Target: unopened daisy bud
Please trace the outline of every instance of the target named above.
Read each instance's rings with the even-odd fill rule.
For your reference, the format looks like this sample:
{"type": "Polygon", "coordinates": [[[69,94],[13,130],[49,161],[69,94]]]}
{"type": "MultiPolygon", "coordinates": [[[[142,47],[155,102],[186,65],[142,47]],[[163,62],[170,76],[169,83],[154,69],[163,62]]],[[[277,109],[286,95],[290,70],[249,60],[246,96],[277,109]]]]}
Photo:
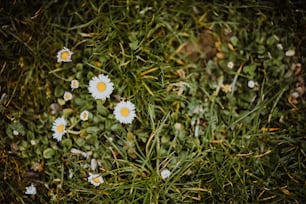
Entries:
{"type": "Polygon", "coordinates": [[[163,180],[167,179],[171,174],[171,172],[167,169],[165,169],[160,172],[162,173],[160,173],[163,180]]]}
{"type": "Polygon", "coordinates": [[[279,50],[283,50],[283,45],[280,43],[279,43],[276,45],[279,50]]]}
{"type": "Polygon", "coordinates": [[[285,52],[285,55],[289,57],[296,55],[295,54],[295,50],[289,50],[285,52]]]}
{"type": "Polygon", "coordinates": [[[63,97],[65,101],[68,101],[72,99],[72,95],[71,92],[65,91],[67,92],[65,92],[63,97]]]}
{"type": "Polygon", "coordinates": [[[182,128],[182,124],[180,123],[175,123],[174,128],[177,130],[181,130],[182,128]]]}
{"type": "Polygon", "coordinates": [[[233,69],[234,68],[234,64],[231,60],[230,62],[228,62],[227,66],[229,69],[233,69]]]}
{"type": "Polygon", "coordinates": [[[70,152],[73,154],[80,154],[84,153],[84,152],[78,149],[74,148],[72,148],[70,152]]]}
{"type": "Polygon", "coordinates": [[[79,88],[79,81],[77,80],[72,80],[71,83],[71,89],[73,90],[79,88]]]}
{"type": "Polygon", "coordinates": [[[249,80],[248,83],[248,87],[252,89],[255,87],[255,82],[253,80],[249,80]]]}
{"type": "Polygon", "coordinates": [[[92,158],[94,159],[91,159],[91,167],[92,171],[95,171],[97,167],[98,164],[96,159],[92,158]]]}

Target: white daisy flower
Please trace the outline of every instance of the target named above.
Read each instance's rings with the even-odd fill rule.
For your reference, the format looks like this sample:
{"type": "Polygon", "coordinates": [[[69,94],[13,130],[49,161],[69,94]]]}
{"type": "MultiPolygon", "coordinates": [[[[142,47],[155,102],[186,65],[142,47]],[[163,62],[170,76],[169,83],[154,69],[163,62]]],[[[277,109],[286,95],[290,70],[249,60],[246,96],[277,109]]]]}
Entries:
{"type": "Polygon", "coordinates": [[[160,174],[161,174],[162,179],[164,180],[170,176],[171,174],[171,172],[167,169],[163,169],[160,174]]]}
{"type": "Polygon", "coordinates": [[[86,110],[80,113],[80,119],[83,121],[87,121],[88,120],[89,112],[86,110]]]}
{"type": "Polygon", "coordinates": [[[74,53],[67,48],[65,46],[62,50],[58,51],[57,56],[57,62],[70,62],[72,61],[71,58],[72,54],[74,53]]]}
{"type": "Polygon", "coordinates": [[[57,140],[57,141],[61,141],[62,140],[62,136],[66,133],[66,126],[67,122],[66,121],[63,117],[61,117],[57,118],[53,123],[52,130],[54,132],[53,134],[53,138],[57,140]]]}
{"type": "Polygon", "coordinates": [[[127,124],[132,122],[136,115],[135,110],[135,105],[129,101],[121,101],[121,102],[117,104],[114,110],[114,114],[116,119],[121,123],[127,124]]]}
{"type": "Polygon", "coordinates": [[[100,184],[104,183],[104,181],[102,177],[103,176],[98,175],[100,174],[95,174],[89,173],[88,181],[95,186],[99,186],[100,184]]]}
{"type": "Polygon", "coordinates": [[[234,64],[231,60],[230,62],[228,62],[227,66],[229,69],[233,69],[234,68],[234,64]]]}
{"type": "Polygon", "coordinates": [[[73,90],[79,88],[79,81],[77,80],[72,80],[71,83],[71,89],[73,90]]]}
{"type": "Polygon", "coordinates": [[[114,87],[113,87],[114,85],[106,75],[101,74],[99,75],[94,77],[90,80],[89,85],[89,91],[92,95],[92,97],[96,99],[100,99],[105,100],[105,99],[110,97],[110,96],[113,91],[114,87]]]}
{"type": "Polygon", "coordinates": [[[253,80],[249,80],[248,83],[248,87],[252,89],[253,88],[255,87],[255,82],[253,80]]]}
{"type": "Polygon", "coordinates": [[[33,183],[29,186],[25,188],[27,189],[26,190],[25,194],[31,195],[35,195],[37,193],[36,188],[33,183]]]}
{"type": "Polygon", "coordinates": [[[13,135],[17,136],[18,134],[19,136],[19,132],[17,130],[13,130],[13,135]]]}
{"type": "Polygon", "coordinates": [[[296,55],[295,54],[295,50],[289,50],[285,52],[285,55],[289,57],[296,55]]]}
{"type": "Polygon", "coordinates": [[[72,95],[71,92],[65,91],[67,92],[65,92],[63,97],[65,101],[68,101],[72,99],[72,95]]]}
{"type": "Polygon", "coordinates": [[[294,98],[298,98],[299,97],[299,93],[295,91],[296,92],[294,92],[290,95],[294,98]]]}

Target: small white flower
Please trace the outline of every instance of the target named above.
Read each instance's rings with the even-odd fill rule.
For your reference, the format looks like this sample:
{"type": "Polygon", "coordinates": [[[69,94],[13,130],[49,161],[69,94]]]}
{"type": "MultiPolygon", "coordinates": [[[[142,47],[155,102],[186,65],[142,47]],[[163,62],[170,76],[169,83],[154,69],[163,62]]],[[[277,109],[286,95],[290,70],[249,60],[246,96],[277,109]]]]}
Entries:
{"type": "Polygon", "coordinates": [[[228,62],[227,66],[229,69],[233,69],[234,68],[234,64],[231,60],[230,62],[228,62]]]}
{"type": "Polygon", "coordinates": [[[72,95],[71,92],[65,91],[67,92],[65,92],[63,97],[65,101],[68,101],[72,99],[72,95]]]}
{"type": "Polygon", "coordinates": [[[248,87],[252,89],[253,88],[255,87],[255,82],[253,80],[249,80],[248,83],[248,87]]]}
{"type": "Polygon", "coordinates": [[[276,45],[279,50],[283,50],[283,45],[280,43],[279,43],[276,45]]]}
{"type": "Polygon", "coordinates": [[[36,188],[33,183],[29,186],[25,188],[27,189],[26,190],[25,194],[31,195],[35,195],[37,193],[36,188]]]}
{"type": "Polygon", "coordinates": [[[52,130],[54,132],[53,134],[53,138],[57,140],[57,141],[61,141],[62,140],[62,136],[66,133],[66,126],[67,122],[66,121],[63,117],[61,117],[57,118],[53,123],[52,130]]]}
{"type": "Polygon", "coordinates": [[[79,81],[77,80],[72,80],[71,83],[71,89],[73,90],[79,88],[79,81]]]}
{"type": "Polygon", "coordinates": [[[19,134],[20,133],[16,130],[13,130],[13,135],[18,136],[19,134]]]}
{"type": "Polygon", "coordinates": [[[160,174],[161,174],[162,179],[164,180],[168,178],[171,174],[171,172],[167,169],[163,169],[160,174]]]}
{"type": "Polygon", "coordinates": [[[67,48],[65,46],[62,50],[58,51],[57,56],[57,62],[70,62],[72,61],[71,58],[72,54],[74,53],[67,48]]]}
{"type": "Polygon", "coordinates": [[[121,123],[127,124],[132,122],[133,120],[136,116],[135,109],[135,105],[129,101],[121,101],[121,102],[117,104],[114,110],[114,114],[116,119],[121,123]]]}
{"type": "Polygon", "coordinates": [[[295,50],[289,50],[285,52],[285,55],[289,57],[296,55],[295,54],[295,50]]]}
{"type": "Polygon", "coordinates": [[[174,128],[179,131],[182,130],[182,124],[180,123],[175,123],[174,128]]]}
{"type": "Polygon", "coordinates": [[[92,97],[96,99],[100,99],[105,100],[105,99],[110,97],[110,96],[113,91],[114,87],[113,87],[114,85],[106,75],[101,74],[99,75],[94,77],[90,80],[89,85],[89,92],[91,93],[92,97]]]}
{"type": "Polygon", "coordinates": [[[100,174],[95,174],[89,173],[88,181],[95,186],[99,186],[100,184],[104,183],[104,181],[102,177],[103,176],[98,175],[100,174]]]}
{"type": "Polygon", "coordinates": [[[35,146],[33,145],[37,145],[37,141],[32,139],[32,140],[30,141],[31,145],[35,146]]]}
{"type": "Polygon", "coordinates": [[[298,98],[299,97],[299,93],[295,91],[296,92],[294,92],[290,95],[294,98],[298,98]]]}
{"type": "Polygon", "coordinates": [[[89,112],[86,110],[84,110],[84,111],[80,113],[80,119],[83,121],[87,121],[89,116],[89,112]]]}

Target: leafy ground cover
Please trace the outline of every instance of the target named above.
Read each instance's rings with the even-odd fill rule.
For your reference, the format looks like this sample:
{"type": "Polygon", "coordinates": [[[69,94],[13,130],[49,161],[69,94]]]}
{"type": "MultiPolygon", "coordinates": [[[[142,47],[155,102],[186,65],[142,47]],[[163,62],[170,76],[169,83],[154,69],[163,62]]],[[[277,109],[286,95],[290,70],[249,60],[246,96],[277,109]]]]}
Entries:
{"type": "Polygon", "coordinates": [[[24,0],[5,2],[0,8],[1,22],[0,119],[0,164],[1,181],[0,202],[5,203],[236,203],[304,203],[306,195],[305,88],[305,73],[302,67],[305,63],[305,11],[302,1],[271,2],[251,1],[225,3],[220,1],[211,2],[191,1],[75,1],[35,1],[30,5],[24,0]],[[105,99],[96,99],[89,90],[90,80],[102,74],[108,77],[114,87],[105,99]],[[132,122],[122,123],[114,112],[119,101],[129,101],[135,105],[135,118],[131,117],[132,122]],[[57,53],[65,47],[71,51],[71,60],[63,55],[64,61],[57,60],[57,53]],[[65,126],[54,128],[54,122],[59,118],[64,118],[65,126]],[[28,194],[30,184],[35,187],[36,194],[28,194]],[[78,84],[72,87],[72,80],[77,80],[78,84]],[[60,136],[54,137],[56,130],[60,136]]]}

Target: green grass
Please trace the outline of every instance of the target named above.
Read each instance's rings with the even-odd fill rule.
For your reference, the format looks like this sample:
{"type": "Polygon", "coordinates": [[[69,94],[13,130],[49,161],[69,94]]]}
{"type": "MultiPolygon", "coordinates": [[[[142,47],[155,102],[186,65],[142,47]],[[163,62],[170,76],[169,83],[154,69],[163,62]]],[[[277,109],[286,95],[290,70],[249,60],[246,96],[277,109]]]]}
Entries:
{"type": "Polygon", "coordinates": [[[3,22],[0,30],[1,42],[0,95],[1,99],[0,142],[0,203],[301,203],[305,202],[306,167],[305,108],[304,84],[305,74],[302,69],[292,68],[297,63],[305,64],[305,19],[305,10],[300,2],[264,2],[246,1],[242,3],[205,3],[198,1],[106,1],[99,3],[93,0],[74,3],[63,1],[34,2],[30,6],[26,1],[19,0],[3,4],[0,8],[0,18],[3,22]],[[93,99],[88,91],[89,79],[100,74],[108,75],[114,85],[114,91],[109,99],[102,101],[93,99]],[[120,124],[113,115],[113,109],[121,98],[135,103],[137,116],[131,125],[120,124]],[[52,124],[55,119],[63,115],[67,121],[68,131],[59,142],[52,138],[52,124]],[[56,53],[65,46],[73,51],[72,62],[57,64],[56,53]],[[105,182],[96,188],[86,180],[90,173],[99,173],[105,182]],[[25,195],[25,188],[32,183],[37,187],[36,196],[25,195]],[[79,113],[87,109],[90,113],[89,121],[79,121],[79,113]],[[71,153],[72,147],[91,154],[86,158],[71,153]],[[65,102],[62,97],[65,91],[71,91],[73,95],[72,101],[65,102]],[[171,176],[164,181],[159,174],[164,169],[170,169],[171,176]],[[72,91],[69,83],[76,78],[80,83],[80,88],[72,91]],[[98,161],[98,169],[90,170],[90,164],[93,158],[98,161]],[[295,50],[295,56],[285,56],[286,50],[295,50]],[[247,87],[250,80],[255,82],[255,88],[247,87]],[[292,97],[292,92],[300,92],[298,99],[292,97]],[[228,66],[228,62],[234,62],[232,70],[228,66]],[[55,112],[52,108],[55,104],[58,108],[55,112]],[[283,50],[278,48],[279,44],[283,45],[283,50]],[[12,133],[18,131],[18,136],[12,133]]]}

